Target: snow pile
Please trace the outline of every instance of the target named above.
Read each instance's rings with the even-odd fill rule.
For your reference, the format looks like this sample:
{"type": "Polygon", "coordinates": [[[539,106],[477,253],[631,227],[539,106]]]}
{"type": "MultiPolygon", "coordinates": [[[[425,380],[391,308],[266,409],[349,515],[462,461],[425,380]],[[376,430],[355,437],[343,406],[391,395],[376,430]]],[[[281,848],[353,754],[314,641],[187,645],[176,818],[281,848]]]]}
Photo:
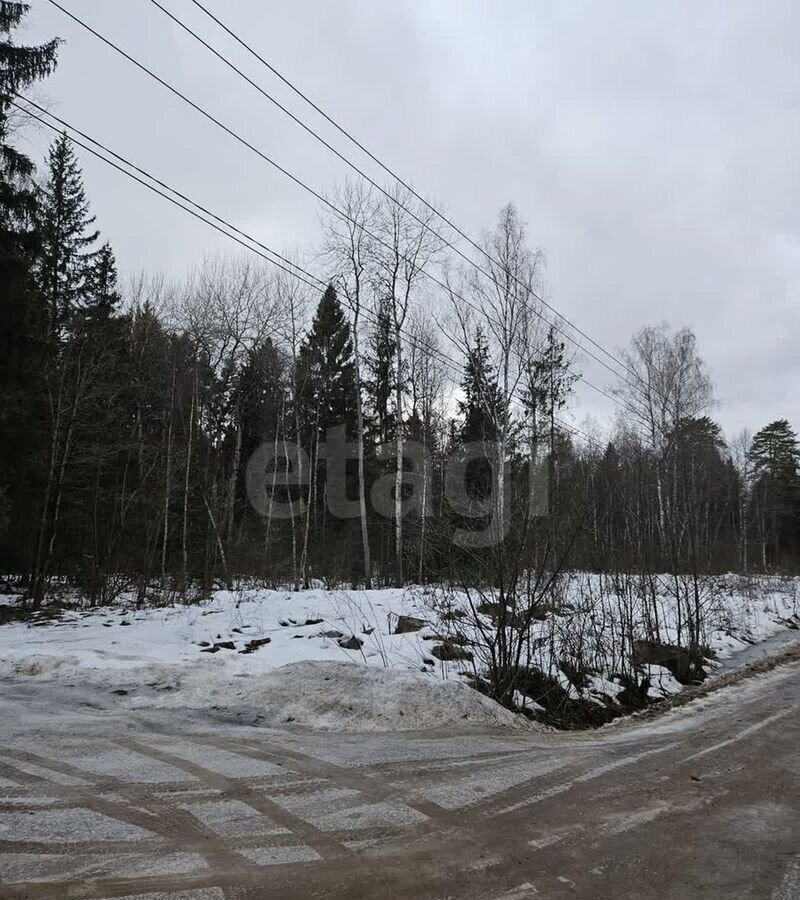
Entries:
{"type": "Polygon", "coordinates": [[[301,726],[325,731],[400,732],[462,727],[521,728],[533,726],[464,683],[417,672],[374,668],[347,662],[307,661],[288,664],[264,673],[230,675],[225,666],[215,661],[205,666],[156,666],[106,670],[82,668],[77,658],[36,656],[4,666],[6,674],[71,682],[117,692],[120,704],[135,709],[174,709],[210,711],[217,716],[244,719],[266,727],[301,726]]]}
{"type": "Polygon", "coordinates": [[[282,666],[264,674],[225,681],[206,677],[195,671],[185,677],[177,694],[172,692],[155,702],[160,706],[178,705],[183,707],[218,710],[245,710],[263,725],[279,727],[288,724],[333,731],[418,731],[459,726],[521,727],[522,720],[499,705],[461,682],[444,680],[417,672],[375,668],[345,662],[305,661],[282,666]]]}
{"type": "Polygon", "coordinates": [[[266,726],[299,725],[325,730],[403,731],[462,726],[519,727],[525,722],[462,682],[468,664],[438,661],[431,652],[438,642],[430,606],[422,592],[391,589],[347,593],[318,589],[297,593],[261,590],[219,591],[203,604],[137,610],[123,603],[114,607],[64,612],[60,619],[10,623],[0,628],[0,675],[77,683],[119,694],[118,703],[134,708],[176,708],[210,710],[220,716],[241,716],[266,726]],[[425,623],[418,631],[395,634],[401,615],[425,623]]]}

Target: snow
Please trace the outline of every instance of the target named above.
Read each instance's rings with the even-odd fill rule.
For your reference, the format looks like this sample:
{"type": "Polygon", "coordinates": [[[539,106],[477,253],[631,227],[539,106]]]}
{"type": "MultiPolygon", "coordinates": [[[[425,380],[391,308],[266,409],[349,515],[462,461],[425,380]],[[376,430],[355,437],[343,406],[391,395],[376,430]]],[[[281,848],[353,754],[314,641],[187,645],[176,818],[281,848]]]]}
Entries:
{"type": "Polygon", "coordinates": [[[135,611],[127,606],[66,612],[60,620],[44,625],[13,623],[0,628],[0,674],[69,681],[126,692],[119,701],[131,707],[210,709],[222,714],[247,711],[263,725],[291,724],[325,730],[400,731],[426,730],[454,725],[520,727],[518,718],[458,680],[463,664],[438,662],[429,654],[436,641],[424,640],[432,628],[400,635],[392,634],[400,614],[428,620],[430,612],[420,592],[397,590],[346,593],[319,589],[298,593],[262,590],[218,591],[206,604],[135,611]],[[236,647],[207,654],[200,645],[230,641],[236,647]],[[364,643],[360,650],[344,650],[339,643],[355,636],[364,643]],[[250,641],[267,638],[271,640],[250,653],[241,653],[250,641]]]}
{"type": "Polygon", "coordinates": [[[37,654],[75,658],[86,668],[109,669],[136,668],[146,664],[179,665],[208,662],[215,656],[224,659],[231,674],[264,672],[285,664],[307,660],[341,660],[392,668],[420,668],[433,643],[422,640],[421,633],[393,635],[394,625],[398,615],[430,616],[420,596],[412,591],[390,590],[349,593],[317,589],[299,593],[265,590],[217,591],[207,603],[136,610],[122,606],[67,612],[54,624],[35,626],[28,623],[12,623],[0,628],[0,657],[7,661],[21,660],[37,654]],[[223,649],[217,654],[201,653],[201,642],[233,641],[239,651],[250,640],[268,638],[270,643],[247,655],[223,649]],[[335,639],[324,634],[339,631],[345,639],[355,636],[364,642],[360,651],[344,650],[335,639]]]}
{"type": "Polygon", "coordinates": [[[652,699],[661,699],[680,692],[684,688],[667,669],[661,666],[653,665],[649,665],[644,667],[645,676],[649,678],[650,684],[648,691],[648,696],[652,699]]]}
{"type": "MultiPolygon", "coordinates": [[[[285,665],[257,679],[246,679],[238,689],[242,705],[259,710],[267,724],[293,723],[323,730],[419,731],[465,724],[469,725],[515,727],[521,724],[519,719],[493,701],[464,684],[454,680],[442,680],[417,672],[370,668],[337,661],[305,661],[285,665]]],[[[200,686],[197,694],[190,695],[190,704],[204,706],[207,699],[214,700],[200,686]]],[[[222,694],[229,696],[226,685],[222,694]]]]}
{"type": "MultiPolygon", "coordinates": [[[[0,675],[77,682],[120,692],[120,702],[135,707],[213,709],[224,715],[243,710],[264,725],[293,724],[329,730],[417,730],[458,725],[510,725],[515,718],[464,683],[480,662],[441,662],[431,654],[440,637],[460,632],[471,642],[479,633],[473,624],[443,613],[470,609],[466,596],[420,588],[347,591],[318,588],[302,592],[246,588],[216,591],[207,602],[137,610],[125,596],[108,608],[67,610],[52,619],[13,621],[0,626],[0,675]],[[399,635],[394,633],[399,615],[424,620],[422,630],[399,635]],[[346,649],[340,645],[356,638],[360,649],[346,649]],[[229,641],[234,647],[206,652],[229,641]],[[245,653],[257,641],[266,642],[245,653]]],[[[597,588],[599,576],[576,572],[561,581],[562,596],[569,610],[532,624],[532,644],[542,646],[540,666],[551,673],[569,696],[612,705],[624,686],[618,677],[621,598],[597,588]],[[591,672],[585,685],[577,689],[554,660],[570,659],[577,632],[588,647],[583,660],[591,672]]],[[[705,641],[723,662],[739,652],[752,655],[753,643],[774,641],[798,613],[798,581],[763,578],[746,582],[729,575],[707,592],[705,641]]],[[[668,670],[649,665],[650,696],[656,700],[683,689],[668,670]]],[[[660,639],[667,644],[676,640],[676,614],[665,591],[661,603],[660,639]]],[[[641,600],[633,596],[624,613],[636,636],[645,637],[641,600]]],[[[536,704],[519,694],[518,705],[536,709],[536,704]]]]}

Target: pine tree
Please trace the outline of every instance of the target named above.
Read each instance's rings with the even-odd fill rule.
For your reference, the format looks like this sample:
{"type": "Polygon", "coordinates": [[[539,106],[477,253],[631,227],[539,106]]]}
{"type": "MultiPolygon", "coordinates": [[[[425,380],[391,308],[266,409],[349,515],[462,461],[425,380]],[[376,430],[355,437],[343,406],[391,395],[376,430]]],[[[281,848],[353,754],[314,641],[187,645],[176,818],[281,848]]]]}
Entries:
{"type": "Polygon", "coordinates": [[[93,307],[106,315],[110,315],[116,310],[121,298],[118,285],[118,275],[115,256],[110,245],[107,241],[97,252],[90,275],[90,295],[93,307]]]}
{"type": "Polygon", "coordinates": [[[395,345],[391,312],[387,301],[381,301],[378,306],[374,327],[370,335],[369,348],[366,359],[367,377],[364,384],[370,403],[373,428],[371,430],[376,441],[381,444],[389,443],[394,430],[394,417],[391,405],[394,382],[395,345]]]}
{"type": "Polygon", "coordinates": [[[800,543],[800,449],[797,436],[786,419],[781,419],[768,424],[754,436],[750,450],[749,457],[754,484],[754,499],[757,505],[756,518],[760,523],[760,539],[762,547],[762,565],[767,565],[767,544],[772,543],[773,565],[780,565],[784,550],[792,546],[797,547],[800,543]]]}
{"type": "Polygon", "coordinates": [[[800,449],[797,436],[786,419],[779,419],[762,428],[754,437],[750,451],[750,459],[756,476],[767,475],[776,486],[781,486],[790,491],[797,490],[800,474],[800,449]]]}
{"type": "Polygon", "coordinates": [[[0,547],[5,563],[15,568],[25,566],[34,511],[27,499],[41,476],[44,437],[40,424],[44,416],[44,387],[40,374],[44,358],[46,321],[42,303],[36,292],[32,272],[37,236],[34,226],[36,203],[33,162],[12,145],[12,115],[17,93],[50,74],[56,64],[57,39],[35,48],[16,45],[12,36],[28,11],[28,4],[0,0],[0,323],[0,434],[0,492],[5,510],[3,521],[14,524],[14,532],[0,547]]]}
{"type": "Polygon", "coordinates": [[[97,286],[106,291],[115,289],[116,274],[113,270],[113,254],[107,245],[98,251],[92,249],[100,233],[92,228],[95,218],[90,215],[81,172],[72,144],[66,134],[61,134],[51,146],[48,157],[48,177],[42,192],[39,214],[39,227],[42,245],[37,266],[37,276],[40,289],[47,302],[51,335],[55,341],[72,326],[83,310],[97,302],[92,290],[97,286]]]}
{"type": "Polygon", "coordinates": [[[350,328],[334,288],[331,284],[326,290],[318,306],[308,335],[300,348],[298,362],[298,400],[307,435],[318,430],[323,438],[327,428],[344,423],[348,437],[353,437],[355,426],[355,405],[353,347],[350,328]]]}
{"type": "Polygon", "coordinates": [[[490,445],[498,440],[500,420],[502,412],[502,398],[497,377],[489,357],[488,345],[482,331],[479,327],[475,336],[475,345],[469,351],[461,386],[464,396],[457,406],[462,419],[459,435],[462,444],[479,443],[484,444],[485,459],[473,461],[468,468],[466,488],[470,496],[484,499],[492,492],[494,453],[490,445]]]}
{"type": "Polygon", "coordinates": [[[538,440],[543,421],[547,421],[552,444],[555,433],[555,414],[565,406],[572,387],[579,376],[570,370],[570,364],[566,357],[565,343],[557,338],[554,328],[549,327],[546,344],[541,354],[530,362],[527,373],[527,382],[523,396],[523,405],[530,418],[534,439],[538,440]]]}
{"type": "MultiPolygon", "coordinates": [[[[314,522],[322,526],[321,540],[313,542],[316,553],[326,553],[329,522],[337,533],[345,523],[330,519],[325,508],[326,483],[322,479],[320,446],[325,441],[328,428],[343,426],[345,437],[351,441],[357,434],[357,416],[355,396],[355,370],[351,330],[333,286],[329,284],[318,306],[308,335],[300,347],[297,364],[298,408],[302,442],[311,460],[309,492],[309,516],[306,521],[302,559],[303,583],[308,584],[309,543],[312,514],[314,522]]],[[[343,487],[348,497],[353,498],[356,492],[355,480],[349,470],[343,487]]]]}
{"type": "Polygon", "coordinates": [[[502,406],[502,400],[497,377],[489,357],[488,345],[481,329],[477,328],[474,346],[469,352],[461,385],[464,395],[463,400],[459,401],[459,412],[462,418],[460,437],[463,443],[479,441],[492,442],[497,440],[500,417],[502,406]]]}

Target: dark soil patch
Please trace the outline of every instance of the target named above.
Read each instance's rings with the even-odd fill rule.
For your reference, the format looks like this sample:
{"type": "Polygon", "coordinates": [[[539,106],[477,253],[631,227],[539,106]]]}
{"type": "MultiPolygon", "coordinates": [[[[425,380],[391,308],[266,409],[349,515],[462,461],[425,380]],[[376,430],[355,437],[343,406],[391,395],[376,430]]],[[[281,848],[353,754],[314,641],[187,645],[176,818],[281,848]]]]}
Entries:
{"type": "Polygon", "coordinates": [[[473,657],[472,653],[453,641],[449,640],[443,640],[442,643],[434,647],[431,652],[433,656],[442,661],[471,661],[473,657]]]}

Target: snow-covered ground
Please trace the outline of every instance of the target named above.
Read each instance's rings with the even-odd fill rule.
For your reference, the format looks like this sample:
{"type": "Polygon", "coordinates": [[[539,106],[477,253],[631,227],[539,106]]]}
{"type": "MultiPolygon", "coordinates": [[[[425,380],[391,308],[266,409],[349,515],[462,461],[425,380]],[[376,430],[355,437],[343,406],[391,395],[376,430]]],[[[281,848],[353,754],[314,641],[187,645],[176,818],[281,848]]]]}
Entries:
{"type": "MultiPolygon", "coordinates": [[[[479,633],[469,616],[460,619],[452,613],[471,609],[463,594],[443,595],[419,588],[354,591],[316,589],[297,593],[256,588],[216,592],[204,603],[137,610],[124,598],[110,608],[66,610],[56,618],[29,619],[0,626],[0,675],[79,681],[119,691],[122,702],[131,705],[248,710],[271,725],[289,722],[329,729],[404,730],[458,724],[509,725],[514,717],[462,683],[480,667],[479,633]],[[442,638],[458,633],[476,660],[441,661],[442,638]],[[400,617],[412,617],[404,626],[419,629],[397,634],[400,617]]],[[[533,661],[557,680],[567,695],[609,704],[624,689],[615,674],[619,666],[618,635],[632,624],[634,637],[645,637],[643,601],[632,596],[625,600],[601,587],[598,577],[579,573],[561,584],[563,611],[533,623],[531,638],[541,658],[533,661]],[[579,690],[568,678],[560,661],[574,659],[579,635],[582,659],[592,673],[579,690]]],[[[732,577],[719,580],[703,599],[707,644],[722,661],[799,623],[798,582],[784,579],[760,579],[746,583],[732,577]]],[[[648,666],[653,698],[676,692],[682,688],[665,668],[648,666]]],[[[675,640],[675,611],[666,590],[660,604],[660,635],[665,644],[675,640]]]]}
{"type": "Polygon", "coordinates": [[[333,730],[418,730],[456,725],[517,727],[523,723],[510,713],[463,683],[455,663],[438,661],[431,653],[436,633],[428,625],[413,633],[395,634],[400,616],[429,619],[431,611],[421,592],[397,590],[354,592],[315,590],[297,593],[256,589],[216,592],[210,601],[201,604],[137,610],[127,603],[100,609],[65,611],[59,618],[0,625],[0,675],[73,681],[118,691],[124,704],[136,707],[179,707],[215,710],[220,713],[245,710],[255,720],[274,725],[289,723],[333,730]]]}
{"type": "Polygon", "coordinates": [[[399,615],[432,618],[424,596],[412,589],[350,592],[317,589],[297,593],[258,589],[235,591],[219,590],[205,603],[137,610],[124,600],[114,607],[65,611],[60,618],[39,623],[12,623],[0,627],[0,657],[6,664],[36,655],[45,655],[94,669],[127,669],[150,665],[175,665],[200,664],[217,669],[222,662],[229,675],[255,675],[291,663],[310,660],[346,661],[392,669],[421,669],[426,659],[442,667],[431,655],[433,629],[427,627],[416,633],[393,634],[399,615]],[[269,638],[269,642],[248,653],[242,653],[249,643],[269,638]],[[347,649],[341,645],[354,638],[361,644],[360,649],[347,649]],[[214,644],[234,644],[214,652],[214,644]]]}

